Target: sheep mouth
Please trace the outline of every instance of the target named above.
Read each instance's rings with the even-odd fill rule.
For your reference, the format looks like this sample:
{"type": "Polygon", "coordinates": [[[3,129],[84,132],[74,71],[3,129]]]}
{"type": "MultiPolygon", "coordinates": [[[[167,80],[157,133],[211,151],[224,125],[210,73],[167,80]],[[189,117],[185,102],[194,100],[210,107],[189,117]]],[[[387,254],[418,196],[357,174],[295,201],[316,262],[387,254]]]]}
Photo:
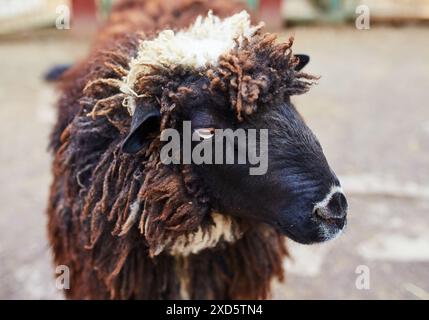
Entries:
{"type": "Polygon", "coordinates": [[[346,228],[347,224],[347,220],[346,218],[339,220],[335,219],[324,221],[320,221],[319,224],[319,230],[320,238],[323,240],[319,242],[322,242],[335,239],[339,237],[346,228]]]}
{"type": "Polygon", "coordinates": [[[321,221],[316,218],[312,218],[312,219],[303,225],[293,224],[283,224],[280,222],[276,222],[275,225],[276,229],[283,234],[289,239],[301,244],[313,244],[320,243],[336,239],[343,233],[346,228],[347,224],[346,217],[342,222],[336,221],[327,221],[323,220],[321,221]]]}

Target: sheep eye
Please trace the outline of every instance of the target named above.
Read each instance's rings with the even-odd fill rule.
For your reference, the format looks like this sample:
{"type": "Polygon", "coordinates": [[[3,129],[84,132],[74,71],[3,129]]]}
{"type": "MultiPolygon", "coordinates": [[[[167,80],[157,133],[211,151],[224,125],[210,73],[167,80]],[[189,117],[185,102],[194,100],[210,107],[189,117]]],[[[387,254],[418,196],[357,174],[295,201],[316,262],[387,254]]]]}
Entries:
{"type": "Polygon", "coordinates": [[[198,128],[200,129],[195,129],[195,133],[201,138],[205,140],[210,139],[214,136],[215,130],[214,128],[198,128]]]}

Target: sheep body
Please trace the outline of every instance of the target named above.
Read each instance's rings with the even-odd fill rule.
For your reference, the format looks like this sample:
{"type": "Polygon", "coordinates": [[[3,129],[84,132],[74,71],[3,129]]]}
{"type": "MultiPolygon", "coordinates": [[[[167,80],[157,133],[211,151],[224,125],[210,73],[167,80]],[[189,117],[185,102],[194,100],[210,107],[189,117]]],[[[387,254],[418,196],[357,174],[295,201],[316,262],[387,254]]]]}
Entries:
{"type": "MultiPolygon", "coordinates": [[[[275,277],[283,279],[283,259],[287,254],[283,236],[273,229],[262,224],[249,224],[237,218],[226,218],[210,211],[207,205],[208,200],[190,166],[183,165],[179,169],[160,165],[158,139],[154,139],[144,152],[129,156],[120,152],[120,145],[130,126],[131,119],[128,110],[122,106],[130,95],[123,85],[129,74],[130,60],[139,54],[143,31],[150,34],[167,26],[174,26],[179,29],[186,27],[199,15],[205,15],[210,8],[221,17],[239,10],[221,0],[209,2],[201,1],[166,1],[122,1],[113,13],[110,21],[102,30],[89,57],[66,72],[62,80],[58,120],[51,139],[51,146],[55,154],[53,169],[54,180],[51,187],[48,210],[49,221],[48,228],[56,265],[67,265],[70,269],[70,289],[65,291],[66,297],[74,299],[175,299],[179,298],[208,299],[266,298],[269,294],[271,280],[275,277]]],[[[148,75],[163,77],[161,73],[148,75]]]]}

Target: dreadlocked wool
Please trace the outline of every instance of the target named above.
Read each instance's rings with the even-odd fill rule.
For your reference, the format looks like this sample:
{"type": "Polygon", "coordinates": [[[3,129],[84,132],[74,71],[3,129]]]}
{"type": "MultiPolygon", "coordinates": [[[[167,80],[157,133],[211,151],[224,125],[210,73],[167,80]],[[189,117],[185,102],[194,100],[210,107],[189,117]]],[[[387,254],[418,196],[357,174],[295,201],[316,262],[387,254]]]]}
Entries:
{"type": "Polygon", "coordinates": [[[272,278],[283,279],[283,260],[287,254],[283,236],[271,227],[214,212],[203,182],[190,165],[167,166],[160,162],[160,133],[154,133],[145,149],[133,155],[121,153],[120,146],[130,127],[133,105],[141,96],[159,106],[161,113],[161,130],[176,127],[180,119],[177,111],[190,99],[203,92],[214,95],[222,103],[230,103],[240,120],[256,111],[259,104],[267,104],[286,94],[306,92],[315,78],[293,70],[298,60],[291,53],[292,40],[284,44],[276,44],[274,35],[261,35],[259,27],[252,27],[245,11],[224,20],[213,15],[225,16],[238,11],[226,1],[175,1],[171,8],[158,2],[124,1],[117,6],[88,58],[71,69],[62,79],[58,121],[52,135],[51,146],[55,153],[53,168],[54,179],[51,187],[48,211],[49,219],[49,235],[57,265],[66,265],[70,268],[71,288],[65,292],[67,298],[88,299],[252,299],[268,297],[272,278]],[[159,27],[174,25],[181,28],[198,16],[208,13],[208,9],[215,9],[206,19],[198,18],[192,26],[176,33],[165,31],[152,38],[139,32],[142,27],[163,22],[159,27]],[[206,77],[208,85],[184,87],[181,80],[190,74],[206,77]],[[179,43],[189,36],[202,45],[189,51],[179,43]],[[127,15],[135,17],[138,7],[142,24],[125,22],[127,15]],[[216,41],[213,50],[205,51],[207,43],[212,36],[216,41]],[[168,48],[177,44],[177,50],[168,55],[168,48]],[[227,12],[214,8],[229,8],[227,12]]]}
{"type": "MultiPolygon", "coordinates": [[[[186,70],[199,71],[210,65],[217,66],[219,61],[219,57],[235,48],[240,47],[244,40],[249,40],[263,25],[251,26],[249,14],[244,11],[222,20],[210,11],[207,17],[198,16],[196,20],[188,29],[179,31],[176,33],[172,30],[168,30],[162,31],[154,40],[143,40],[140,45],[137,57],[132,60],[130,64],[129,71],[121,88],[124,93],[131,94],[137,96],[134,90],[134,86],[138,76],[150,74],[153,68],[166,69],[173,69],[179,66],[186,70]]],[[[133,115],[135,104],[127,104],[130,108],[130,113],[133,115]]]]}

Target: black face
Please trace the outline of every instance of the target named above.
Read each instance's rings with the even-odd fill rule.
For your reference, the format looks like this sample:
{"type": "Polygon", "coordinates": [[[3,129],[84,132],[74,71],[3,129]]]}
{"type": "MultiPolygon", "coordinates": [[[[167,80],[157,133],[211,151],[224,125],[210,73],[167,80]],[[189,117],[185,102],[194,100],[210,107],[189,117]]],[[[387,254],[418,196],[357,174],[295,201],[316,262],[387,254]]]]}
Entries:
{"type": "Polygon", "coordinates": [[[317,139],[307,126],[290,101],[286,101],[282,104],[264,109],[241,122],[234,121],[227,109],[220,113],[220,108],[193,108],[190,115],[194,130],[201,128],[268,129],[268,165],[266,173],[261,175],[249,175],[249,169],[253,164],[213,164],[196,166],[211,194],[215,208],[221,212],[262,221],[274,226],[292,239],[301,243],[310,243],[328,240],[338,234],[346,224],[347,203],[337,178],[329,166],[317,139]]]}
{"type": "MultiPolygon", "coordinates": [[[[255,165],[248,162],[241,164],[208,164],[194,165],[196,171],[202,178],[209,193],[214,210],[227,214],[251,220],[264,222],[276,228],[295,241],[302,243],[311,243],[324,241],[333,238],[344,228],[346,221],[347,202],[336,176],[329,166],[318,141],[288,98],[274,105],[259,107],[258,111],[239,122],[227,102],[206,92],[191,99],[180,109],[181,120],[191,120],[193,132],[203,129],[243,129],[247,132],[251,129],[268,129],[268,160],[266,174],[254,175],[249,174],[249,169],[255,165]]],[[[205,79],[193,80],[192,86],[203,88],[205,79]]],[[[214,136],[193,143],[194,148],[198,143],[214,143],[214,136]]],[[[124,146],[136,146],[131,133],[124,146]]],[[[233,148],[239,148],[236,142],[233,148]]]]}

